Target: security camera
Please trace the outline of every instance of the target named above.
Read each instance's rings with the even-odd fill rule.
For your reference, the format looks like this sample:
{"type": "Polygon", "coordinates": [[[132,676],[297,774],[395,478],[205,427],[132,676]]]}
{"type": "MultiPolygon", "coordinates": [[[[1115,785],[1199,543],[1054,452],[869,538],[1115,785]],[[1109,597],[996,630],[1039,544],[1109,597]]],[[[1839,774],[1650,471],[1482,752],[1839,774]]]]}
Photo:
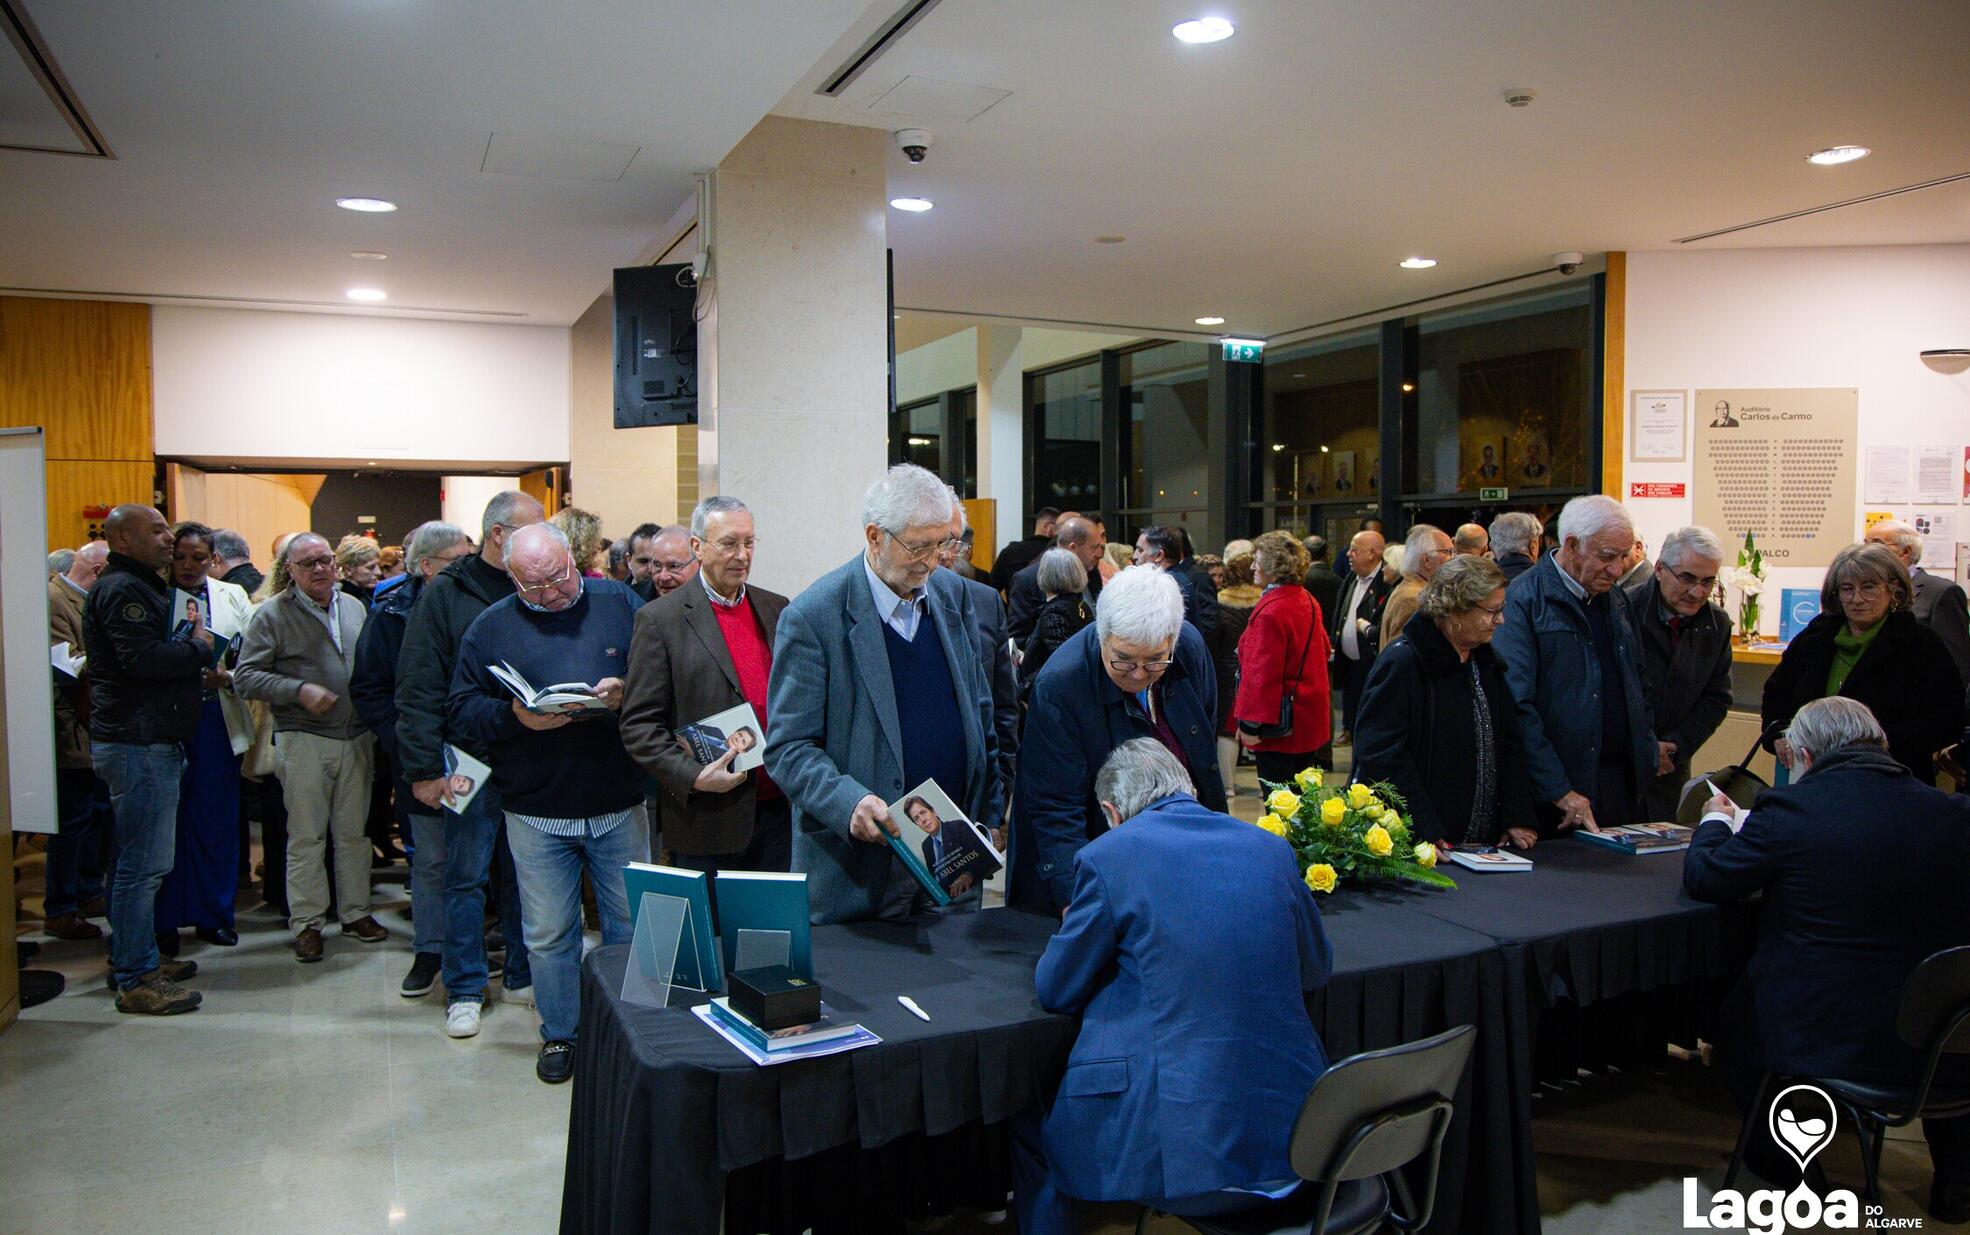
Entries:
{"type": "Polygon", "coordinates": [[[1575,251],[1553,253],[1551,260],[1554,267],[1563,275],[1570,275],[1576,272],[1585,260],[1585,254],[1575,251]]]}
{"type": "Polygon", "coordinates": [[[934,133],[928,129],[910,128],[895,131],[892,135],[896,145],[912,164],[921,164],[925,159],[929,148],[934,142],[934,133]]]}

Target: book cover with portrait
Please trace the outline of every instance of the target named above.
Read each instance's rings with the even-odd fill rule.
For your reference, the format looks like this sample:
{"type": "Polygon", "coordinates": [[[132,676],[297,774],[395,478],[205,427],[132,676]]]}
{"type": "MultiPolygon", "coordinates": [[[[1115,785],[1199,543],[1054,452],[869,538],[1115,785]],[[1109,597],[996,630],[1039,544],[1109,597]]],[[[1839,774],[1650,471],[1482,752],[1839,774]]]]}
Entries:
{"type": "Polygon", "coordinates": [[[444,766],[449,798],[444,804],[446,808],[462,816],[470,803],[485,786],[490,776],[490,766],[455,745],[445,744],[444,749],[444,766]]]}
{"type": "Polygon", "coordinates": [[[710,764],[725,754],[729,747],[737,747],[739,751],[729,766],[731,771],[744,772],[763,765],[763,729],[750,703],[741,704],[681,728],[677,734],[700,764],[710,764]]]}
{"type": "Polygon", "coordinates": [[[966,817],[934,780],[927,780],[888,806],[890,817],[902,833],[901,845],[914,851],[934,882],[948,895],[954,898],[972,890],[1002,868],[1003,863],[984,831],[966,817]]]}

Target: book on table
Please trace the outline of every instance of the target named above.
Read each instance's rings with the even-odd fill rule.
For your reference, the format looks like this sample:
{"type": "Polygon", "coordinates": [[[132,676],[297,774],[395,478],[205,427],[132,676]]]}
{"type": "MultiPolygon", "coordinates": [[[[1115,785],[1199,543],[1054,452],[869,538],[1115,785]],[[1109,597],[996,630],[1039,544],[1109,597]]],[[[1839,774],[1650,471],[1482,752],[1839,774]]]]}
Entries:
{"type": "Polygon", "coordinates": [[[933,780],[927,780],[888,806],[891,819],[902,835],[890,839],[891,846],[904,856],[914,875],[920,867],[935,893],[943,893],[941,904],[980,885],[1004,866],[989,838],[933,780]]]}
{"type": "Polygon", "coordinates": [[[1524,856],[1491,846],[1472,846],[1461,848],[1453,848],[1446,856],[1448,860],[1463,868],[1486,873],[1525,872],[1533,869],[1533,862],[1524,856]]]}
{"type": "Polygon", "coordinates": [[[763,872],[731,870],[718,872],[715,888],[716,923],[727,972],[740,967],[738,952],[742,931],[784,932],[788,938],[786,962],[801,978],[814,979],[811,944],[811,912],[805,872],[763,872]]]}
{"type": "Polygon", "coordinates": [[[718,1010],[718,1000],[693,1007],[691,1013],[756,1065],[768,1066],[839,1053],[882,1043],[880,1037],[859,1024],[844,1026],[847,1032],[825,1038],[794,1041],[780,1040],[777,1049],[770,1050],[755,1044],[733,1020],[737,1014],[718,1010]]]}
{"type": "Polygon", "coordinates": [[[488,671],[512,692],[528,710],[541,714],[576,712],[587,710],[607,710],[607,706],[597,695],[595,686],[580,682],[562,683],[536,688],[506,661],[496,665],[487,665],[488,671]]]}
{"type": "Polygon", "coordinates": [[[822,1015],[818,1020],[777,1030],[764,1030],[732,1007],[728,996],[719,996],[711,999],[712,1010],[719,1021],[757,1048],[770,1054],[850,1036],[861,1030],[861,1025],[845,1021],[824,1001],[821,1005],[822,1015]]]}
{"type": "Polygon", "coordinates": [[[1628,853],[1658,853],[1688,849],[1693,829],[1670,823],[1641,823],[1604,828],[1596,833],[1581,829],[1573,834],[1582,841],[1628,853]]]}
{"type": "Polygon", "coordinates": [[[680,941],[671,978],[676,985],[702,991],[717,991],[724,983],[720,951],[712,924],[709,885],[705,872],[637,862],[626,864],[623,874],[634,936],[646,892],[685,900],[688,946],[680,941]]]}
{"type": "Polygon", "coordinates": [[[745,772],[763,765],[763,729],[750,703],[741,704],[685,726],[678,731],[678,736],[700,764],[710,764],[723,756],[730,747],[737,746],[740,750],[729,766],[730,771],[745,772]]]}

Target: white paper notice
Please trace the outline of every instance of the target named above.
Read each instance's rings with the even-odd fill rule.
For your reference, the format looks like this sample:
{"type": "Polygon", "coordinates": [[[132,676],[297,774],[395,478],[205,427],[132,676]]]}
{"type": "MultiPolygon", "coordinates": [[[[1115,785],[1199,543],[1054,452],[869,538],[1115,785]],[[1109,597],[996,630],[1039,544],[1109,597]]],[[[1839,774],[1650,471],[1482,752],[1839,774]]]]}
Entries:
{"type": "Polygon", "coordinates": [[[1914,501],[1919,504],[1957,503],[1959,489],[1957,477],[1958,447],[1921,447],[1916,452],[1914,501]]]}
{"type": "Polygon", "coordinates": [[[1910,499],[1910,451],[1908,447],[1871,447],[1866,451],[1865,500],[1869,505],[1907,503],[1910,499]]]}
{"type": "Polygon", "coordinates": [[[1954,573],[1956,566],[1955,545],[1958,507],[1941,508],[1919,508],[1910,512],[1908,520],[1923,538],[1923,552],[1919,565],[1927,571],[1949,574],[1954,573]]]}
{"type": "Polygon", "coordinates": [[[1631,458],[1637,461],[1681,461],[1687,458],[1685,395],[1684,391],[1635,391],[1633,395],[1631,458]]]}

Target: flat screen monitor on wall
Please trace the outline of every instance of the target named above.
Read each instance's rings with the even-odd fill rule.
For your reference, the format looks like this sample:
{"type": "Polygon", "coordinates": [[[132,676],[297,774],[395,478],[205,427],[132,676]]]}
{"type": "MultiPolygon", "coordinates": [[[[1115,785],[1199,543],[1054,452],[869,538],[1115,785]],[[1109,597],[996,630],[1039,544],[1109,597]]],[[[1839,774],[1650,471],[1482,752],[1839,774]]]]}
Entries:
{"type": "Polygon", "coordinates": [[[615,333],[614,338],[615,382],[614,426],[618,428],[694,424],[698,421],[697,356],[695,309],[697,288],[690,284],[690,266],[681,264],[625,268],[614,270],[615,333]]]}

